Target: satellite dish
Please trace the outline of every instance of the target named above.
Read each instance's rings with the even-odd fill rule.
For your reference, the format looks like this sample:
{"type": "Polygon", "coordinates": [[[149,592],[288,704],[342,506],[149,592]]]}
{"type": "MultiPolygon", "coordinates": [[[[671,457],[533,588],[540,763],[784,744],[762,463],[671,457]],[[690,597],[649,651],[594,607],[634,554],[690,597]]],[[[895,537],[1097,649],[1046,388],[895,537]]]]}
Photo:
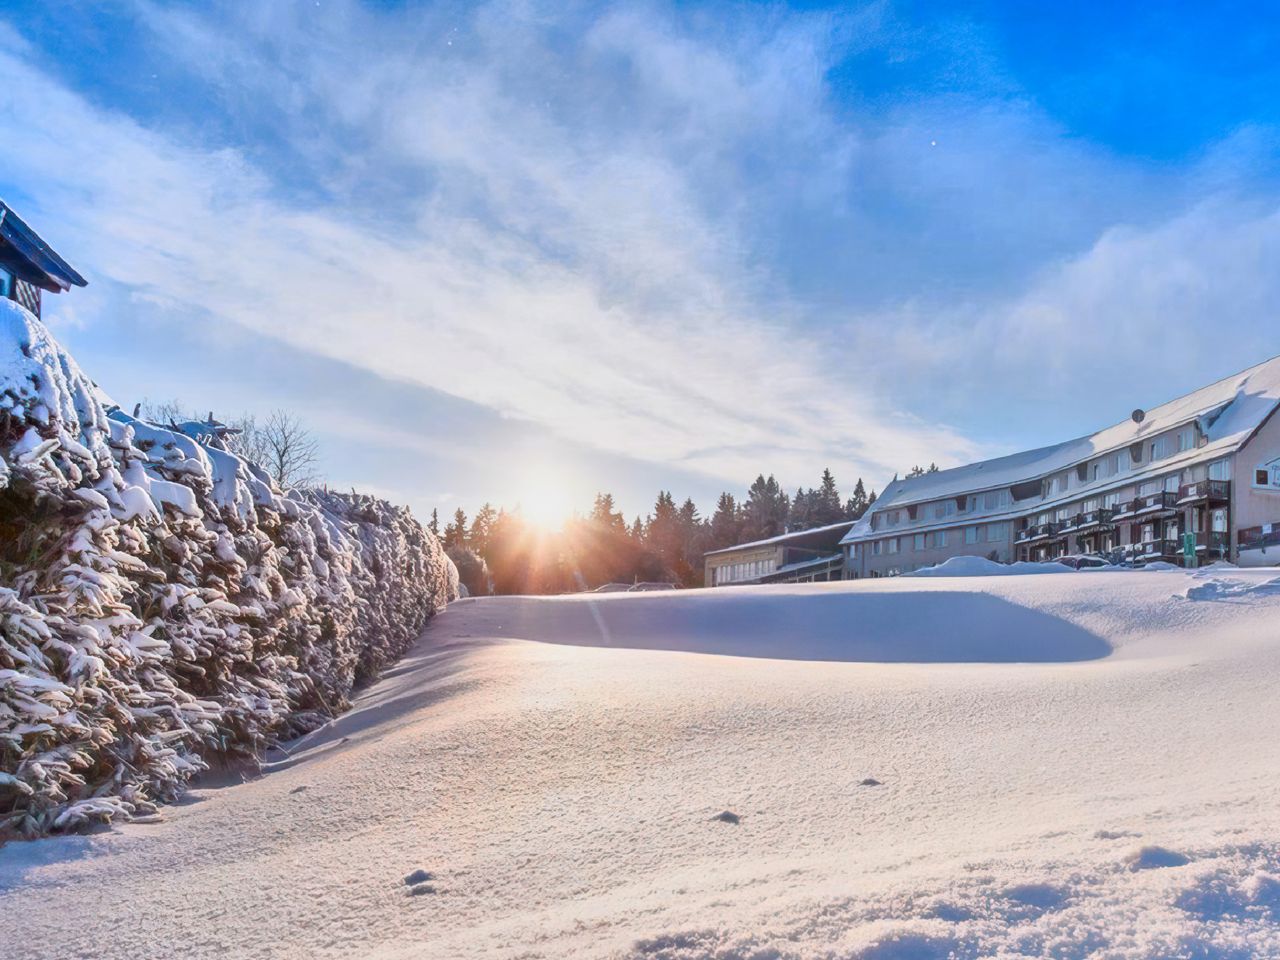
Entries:
{"type": "Polygon", "coordinates": [[[1140,408],[1134,410],[1131,415],[1131,418],[1135,424],[1141,424],[1145,418],[1145,412],[1140,408]]]}

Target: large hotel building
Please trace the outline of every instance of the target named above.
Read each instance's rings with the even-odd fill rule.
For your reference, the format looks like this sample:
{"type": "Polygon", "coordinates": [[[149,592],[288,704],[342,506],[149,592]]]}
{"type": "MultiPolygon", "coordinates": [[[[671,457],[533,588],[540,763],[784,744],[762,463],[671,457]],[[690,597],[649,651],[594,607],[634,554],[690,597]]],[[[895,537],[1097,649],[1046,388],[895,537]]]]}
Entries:
{"type": "Polygon", "coordinates": [[[893,576],[966,554],[1001,561],[1052,559],[1072,554],[1099,554],[1143,564],[1159,560],[1181,564],[1224,559],[1246,565],[1280,565],[1280,358],[1275,358],[1153,409],[1135,411],[1129,419],[1088,436],[1057,445],[891,482],[868,513],[841,539],[847,578],[893,576]]]}

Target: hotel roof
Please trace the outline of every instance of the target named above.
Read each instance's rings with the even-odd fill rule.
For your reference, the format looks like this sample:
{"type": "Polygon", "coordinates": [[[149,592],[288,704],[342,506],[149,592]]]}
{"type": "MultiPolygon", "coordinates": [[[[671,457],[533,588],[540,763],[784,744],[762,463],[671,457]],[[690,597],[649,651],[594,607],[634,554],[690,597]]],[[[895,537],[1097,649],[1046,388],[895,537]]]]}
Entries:
{"type": "MultiPolygon", "coordinates": [[[[1068,469],[1075,465],[1130,446],[1187,423],[1197,422],[1208,442],[1192,452],[1195,459],[1231,452],[1244,444],[1280,404],[1280,357],[1273,358],[1145,412],[1139,423],[1131,418],[1092,434],[1058,444],[891,482],[868,513],[1015,485],[1068,469]]],[[[846,536],[845,543],[868,534],[869,528],[863,526],[846,536]]],[[[1171,458],[1167,466],[1173,467],[1177,461],[1171,458]]],[[[1143,464],[1143,472],[1155,465],[1143,464]]]]}

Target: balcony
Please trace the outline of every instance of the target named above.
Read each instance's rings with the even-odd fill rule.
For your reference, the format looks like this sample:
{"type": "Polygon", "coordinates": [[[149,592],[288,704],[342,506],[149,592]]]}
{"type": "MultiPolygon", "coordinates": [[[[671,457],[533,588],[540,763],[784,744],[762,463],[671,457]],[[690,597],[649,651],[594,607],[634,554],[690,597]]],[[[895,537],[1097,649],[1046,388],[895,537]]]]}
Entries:
{"type": "Polygon", "coordinates": [[[1073,532],[1073,534],[1080,534],[1107,526],[1111,526],[1112,511],[1110,507],[1104,507],[1100,509],[1092,509],[1086,513],[1077,513],[1068,523],[1062,532],[1073,532]]]}
{"type": "Polygon", "coordinates": [[[1139,505],[1139,501],[1135,500],[1130,500],[1117,504],[1111,516],[1113,522],[1132,518],[1135,514],[1139,505]]]}
{"type": "Polygon", "coordinates": [[[1230,493],[1230,481],[1224,480],[1205,480],[1181,485],[1178,492],[1177,506],[1183,506],[1202,503],[1215,503],[1224,504],[1229,501],[1230,493]]]}
{"type": "Polygon", "coordinates": [[[1178,509],[1178,495],[1171,491],[1163,491],[1158,493],[1138,498],[1135,502],[1136,508],[1134,512],[1136,516],[1146,518],[1174,512],[1178,509]]]}
{"type": "Polygon", "coordinates": [[[1024,533],[1028,535],[1018,541],[1027,543],[1043,541],[1056,537],[1059,533],[1062,525],[1055,522],[1031,525],[1024,531],[1019,531],[1020,535],[1024,533]]]}
{"type": "Polygon", "coordinates": [[[1223,558],[1229,554],[1230,542],[1229,534],[1225,532],[1214,531],[1210,532],[1200,532],[1195,534],[1197,555],[1202,559],[1223,558]]]}
{"type": "Polygon", "coordinates": [[[1133,553],[1135,561],[1144,562],[1150,562],[1158,560],[1165,560],[1171,562],[1177,562],[1181,556],[1181,548],[1178,541],[1170,539],[1159,539],[1161,540],[1148,541],[1133,545],[1133,553]]]}

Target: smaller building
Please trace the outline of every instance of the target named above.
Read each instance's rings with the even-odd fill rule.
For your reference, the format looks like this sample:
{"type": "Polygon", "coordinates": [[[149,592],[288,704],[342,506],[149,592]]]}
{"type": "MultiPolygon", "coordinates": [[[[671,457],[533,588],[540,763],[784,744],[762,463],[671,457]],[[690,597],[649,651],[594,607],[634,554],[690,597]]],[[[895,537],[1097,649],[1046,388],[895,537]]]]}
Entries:
{"type": "Polygon", "coordinates": [[[711,551],[705,554],[705,586],[721,586],[766,583],[786,583],[817,582],[842,579],[844,560],[840,542],[855,522],[849,520],[826,526],[781,534],[773,537],[711,551]]]}
{"type": "Polygon", "coordinates": [[[87,281],[59,255],[5,203],[0,199],[0,297],[17,302],[37,317],[41,315],[41,292],[57,293],[69,290],[73,286],[86,286],[87,281]]]}

